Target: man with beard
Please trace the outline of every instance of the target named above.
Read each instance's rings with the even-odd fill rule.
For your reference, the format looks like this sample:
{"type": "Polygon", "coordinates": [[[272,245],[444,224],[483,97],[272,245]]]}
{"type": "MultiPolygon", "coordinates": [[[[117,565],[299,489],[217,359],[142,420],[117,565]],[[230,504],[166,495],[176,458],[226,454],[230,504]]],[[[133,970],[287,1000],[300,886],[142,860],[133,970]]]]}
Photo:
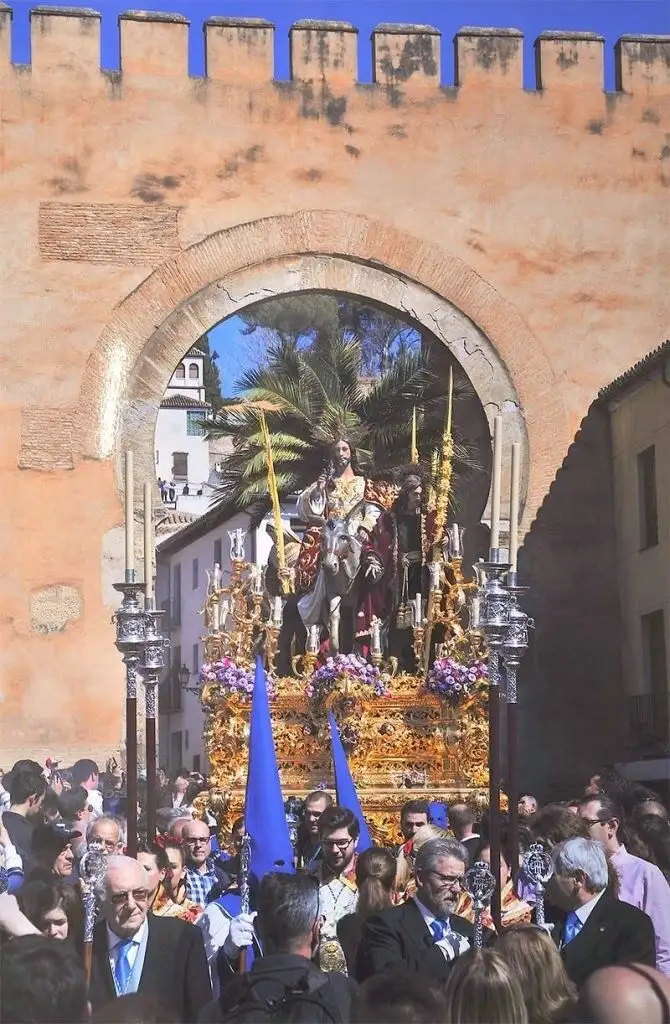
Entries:
{"type": "Polygon", "coordinates": [[[47,788],[47,783],[43,776],[30,770],[13,771],[10,786],[10,809],[3,814],[3,823],[12,842],[23,861],[23,869],[26,876],[38,865],[32,853],[32,837],[34,826],[41,822],[41,807],[47,788]]]}
{"type": "Polygon", "coordinates": [[[369,917],[364,924],[356,962],[356,978],[360,982],[375,974],[400,968],[441,980],[447,978],[457,957],[473,946],[474,926],[454,913],[468,865],[468,854],[460,842],[450,839],[433,839],[423,844],[416,855],[415,868],[417,886],[416,895],[404,904],[383,910],[369,917]]]}
{"type": "Polygon", "coordinates": [[[360,829],[358,819],[349,809],[335,805],[324,810],[319,819],[319,836],[323,858],[316,865],[314,873],[320,883],[319,896],[319,909],[323,919],[322,936],[327,939],[336,937],[336,923],[347,914],[355,912],[358,900],[358,893],[355,878],[356,850],[360,829]]]}
{"type": "Polygon", "coordinates": [[[423,483],[419,474],[413,469],[403,477],[399,493],[390,510],[379,517],[368,542],[364,546],[361,558],[363,573],[362,591],[358,614],[359,621],[370,623],[374,616],[387,625],[389,653],[399,658],[404,667],[414,666],[409,604],[423,589],[425,546],[428,542],[425,533],[432,533],[434,516],[423,517],[423,483]],[[376,571],[371,573],[367,571],[370,566],[376,567],[376,571]]]}
{"type": "Polygon", "coordinates": [[[297,868],[312,870],[322,855],[322,851],[319,836],[320,820],[324,812],[334,805],[332,798],[327,792],[318,790],[311,793],[305,798],[304,819],[300,825],[297,849],[297,868]]]}

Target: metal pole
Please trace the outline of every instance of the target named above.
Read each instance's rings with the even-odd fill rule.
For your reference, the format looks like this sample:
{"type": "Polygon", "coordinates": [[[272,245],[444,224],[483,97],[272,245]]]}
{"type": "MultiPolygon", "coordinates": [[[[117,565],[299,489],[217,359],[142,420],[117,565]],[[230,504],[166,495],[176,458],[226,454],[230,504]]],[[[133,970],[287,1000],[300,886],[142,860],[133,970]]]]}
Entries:
{"type": "Polygon", "coordinates": [[[157,780],[156,781],[157,761],[156,732],[156,684],[147,682],[145,691],[146,707],[146,756],[147,790],[146,816],[147,830],[147,838],[150,843],[155,840],[156,828],[157,780]]]}
{"type": "Polygon", "coordinates": [[[127,677],[126,718],[126,793],[127,807],[126,811],[127,825],[127,856],[135,858],[137,854],[137,827],[138,771],[137,716],[137,683],[135,666],[138,662],[133,659],[134,664],[128,664],[126,669],[127,677]]]}
{"type": "Polygon", "coordinates": [[[518,767],[518,705],[516,699],[516,667],[507,666],[507,674],[508,695],[507,704],[507,747],[508,769],[507,775],[509,806],[509,853],[512,862],[509,866],[515,879],[519,869],[519,823],[518,812],[519,790],[518,767]],[[513,687],[513,699],[511,699],[512,683],[511,675],[514,674],[513,687]]]}
{"type": "Polygon", "coordinates": [[[499,652],[491,649],[489,659],[489,834],[491,872],[496,882],[491,903],[491,911],[495,927],[499,932],[501,927],[500,865],[501,849],[500,794],[501,776],[500,751],[500,696],[499,673],[499,652]]]}

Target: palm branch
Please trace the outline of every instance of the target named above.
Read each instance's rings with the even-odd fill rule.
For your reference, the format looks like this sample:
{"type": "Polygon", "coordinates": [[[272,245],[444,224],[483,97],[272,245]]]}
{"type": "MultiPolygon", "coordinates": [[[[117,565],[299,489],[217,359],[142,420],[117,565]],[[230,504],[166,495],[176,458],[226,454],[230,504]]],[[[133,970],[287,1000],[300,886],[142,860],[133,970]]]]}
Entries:
{"type": "MultiPolygon", "coordinates": [[[[344,435],[355,447],[359,467],[371,476],[392,480],[409,461],[412,416],[416,408],[419,418],[419,447],[424,457],[421,468],[426,474],[433,452],[442,449],[446,390],[421,352],[401,352],[388,371],[366,388],[360,378],[361,353],[359,340],[342,337],[327,348],[298,349],[293,343],[282,342],[270,349],[267,364],[247,370],[235,385],[235,397],[225,402],[214,417],[204,423],[209,438],[231,438],[234,451],[225,459],[215,503],[227,517],[247,509],[257,522],[268,510],[267,473],[259,413],[262,408],[269,428],[279,493],[284,497],[300,491],[312,483],[328,465],[333,441],[344,435]]],[[[471,447],[455,427],[453,434],[453,481],[478,467],[471,447]]],[[[462,374],[455,375],[455,401],[472,392],[468,381],[462,374]]]]}

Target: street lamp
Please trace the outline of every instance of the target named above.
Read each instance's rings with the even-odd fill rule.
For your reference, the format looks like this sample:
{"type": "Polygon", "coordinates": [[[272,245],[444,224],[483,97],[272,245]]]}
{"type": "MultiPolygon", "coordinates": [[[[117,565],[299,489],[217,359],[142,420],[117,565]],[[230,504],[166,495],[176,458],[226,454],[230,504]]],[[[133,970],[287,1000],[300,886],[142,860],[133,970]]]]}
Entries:
{"type": "Polygon", "coordinates": [[[200,686],[190,686],[188,685],[191,673],[188,667],[184,663],[178,670],[177,675],[178,681],[181,689],[186,692],[192,693],[196,695],[200,693],[200,686]]]}

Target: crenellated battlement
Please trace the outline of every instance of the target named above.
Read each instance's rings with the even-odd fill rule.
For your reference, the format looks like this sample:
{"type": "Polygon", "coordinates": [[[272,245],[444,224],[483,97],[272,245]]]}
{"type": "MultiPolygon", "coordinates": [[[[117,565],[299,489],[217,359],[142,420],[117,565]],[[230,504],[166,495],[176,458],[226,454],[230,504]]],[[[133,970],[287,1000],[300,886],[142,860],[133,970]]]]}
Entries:
{"type": "MultiPolygon", "coordinates": [[[[442,37],[437,29],[427,25],[380,24],[371,35],[373,82],[396,100],[399,95],[424,94],[441,86],[442,37]]],[[[123,80],[188,78],[188,34],[196,29],[184,15],[130,10],[119,17],[120,70],[123,80]]],[[[80,77],[94,77],[100,68],[101,15],[93,9],[65,7],[35,7],[30,14],[32,72],[38,75],[65,69],[80,77]]],[[[264,19],[215,17],[203,24],[206,79],[233,84],[272,82],[274,73],[274,25],[264,19]]],[[[343,88],[358,83],[359,30],[347,22],[309,21],[295,22],[289,34],[290,80],[297,83],[322,83],[343,88]]],[[[454,86],[463,90],[485,87],[507,90],[523,88],[523,34],[515,29],[464,27],[454,38],[455,63],[454,86]]],[[[551,93],[560,90],[604,90],[604,38],[591,32],[543,32],[535,42],[536,91],[551,93]]],[[[622,37],[615,45],[615,79],[618,92],[645,95],[670,92],[670,36],[628,36],[622,37]]],[[[11,7],[0,3],[0,68],[11,66],[11,7]]]]}

